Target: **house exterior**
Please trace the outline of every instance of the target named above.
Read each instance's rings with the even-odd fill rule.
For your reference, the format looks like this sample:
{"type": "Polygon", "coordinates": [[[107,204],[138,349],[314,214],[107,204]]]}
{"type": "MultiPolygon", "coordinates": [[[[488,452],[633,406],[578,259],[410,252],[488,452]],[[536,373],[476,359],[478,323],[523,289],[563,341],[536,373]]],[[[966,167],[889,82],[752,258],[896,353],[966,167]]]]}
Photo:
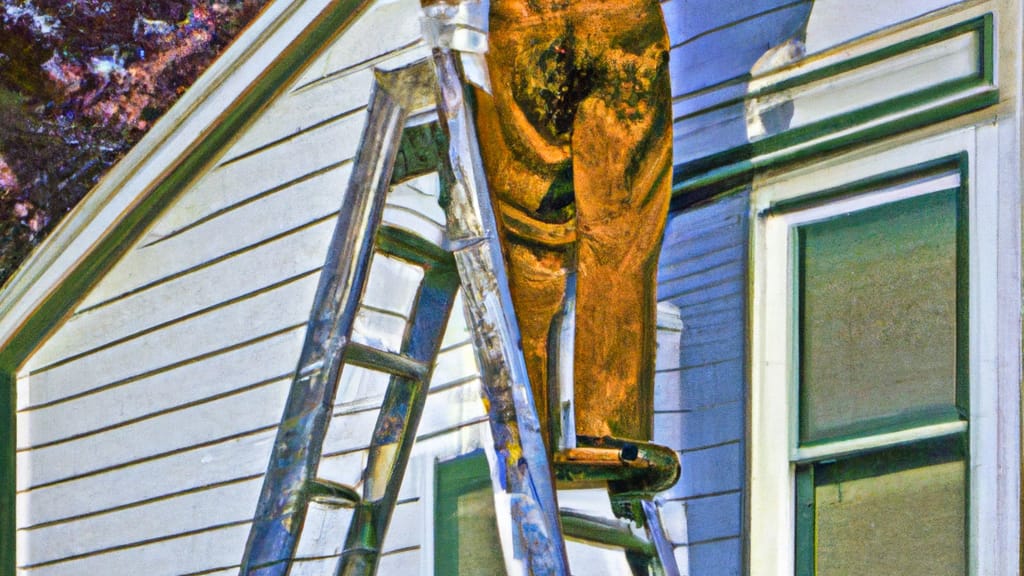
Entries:
{"type": "MultiPolygon", "coordinates": [[[[846,0],[726,2],[670,0],[662,4],[672,43],[675,187],[660,264],[655,440],[678,451],[683,477],[658,500],[680,572],[694,576],[885,573],[1007,575],[1020,573],[1021,375],[1021,3],[1014,0],[846,0]]],[[[408,0],[272,1],[261,15],[64,222],[0,293],[0,373],[8,390],[0,409],[7,431],[0,490],[0,573],[39,576],[93,574],[215,575],[237,574],[337,214],[343,212],[377,71],[396,70],[430,56],[419,26],[419,4],[408,0]]],[[[425,412],[381,558],[380,573],[489,573],[501,567],[497,535],[486,522],[453,525],[444,515],[493,515],[486,461],[489,434],[471,337],[457,301],[433,374],[425,412]]],[[[345,368],[318,474],[358,486],[386,377],[365,369],[345,368]]],[[[357,325],[358,338],[388,348],[400,337],[422,272],[399,259],[375,258],[357,325]]],[[[384,220],[443,244],[437,174],[425,173],[392,187],[384,220]]],[[[333,573],[349,519],[345,512],[314,507],[306,519],[292,576],[333,573]]],[[[570,563],[577,574],[626,574],[622,551],[569,542],[570,563]]],[[[562,491],[562,506],[608,512],[601,491],[562,491]]]]}

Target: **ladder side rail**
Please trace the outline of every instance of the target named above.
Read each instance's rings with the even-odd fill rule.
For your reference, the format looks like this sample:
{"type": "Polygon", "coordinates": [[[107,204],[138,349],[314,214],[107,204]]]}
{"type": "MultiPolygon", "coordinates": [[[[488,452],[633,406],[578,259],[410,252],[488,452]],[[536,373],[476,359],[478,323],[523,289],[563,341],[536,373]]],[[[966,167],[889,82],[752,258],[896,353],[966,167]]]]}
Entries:
{"type": "Polygon", "coordinates": [[[309,486],[314,480],[343,362],[373,251],[375,229],[379,225],[406,114],[405,108],[385,90],[376,84],[371,94],[367,124],[318,285],[303,347],[274,444],[242,562],[241,574],[256,576],[284,576],[288,573],[307,509],[309,486]]]}
{"type": "Polygon", "coordinates": [[[452,178],[449,204],[446,209],[449,236],[461,277],[479,360],[497,461],[492,471],[500,517],[511,517],[514,558],[505,560],[510,570],[530,575],[568,575],[568,567],[551,470],[523,358],[499,241],[475,133],[455,55],[448,48],[434,47],[433,61],[438,83],[439,116],[449,139],[448,159],[452,178]]]}
{"type": "Polygon", "coordinates": [[[642,499],[641,504],[648,536],[656,551],[656,557],[661,565],[656,567],[660,569],[659,576],[680,576],[680,571],[675,557],[673,545],[667,537],[657,503],[654,499],[642,499]]]}
{"type": "Polygon", "coordinates": [[[422,379],[392,377],[375,426],[363,480],[363,494],[350,523],[337,571],[337,576],[369,576],[375,574],[381,551],[405,473],[425,404],[430,380],[459,285],[459,279],[450,256],[446,254],[448,260],[426,272],[412,312],[413,321],[403,344],[403,354],[430,367],[422,379]]]}

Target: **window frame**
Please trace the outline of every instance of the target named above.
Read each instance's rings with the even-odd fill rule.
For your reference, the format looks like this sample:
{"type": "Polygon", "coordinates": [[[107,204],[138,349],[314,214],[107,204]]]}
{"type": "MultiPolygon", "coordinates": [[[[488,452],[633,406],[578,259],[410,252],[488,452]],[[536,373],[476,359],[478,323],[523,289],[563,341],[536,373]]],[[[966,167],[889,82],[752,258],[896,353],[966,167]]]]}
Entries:
{"type": "Polygon", "coordinates": [[[1014,186],[998,168],[999,132],[995,125],[982,125],[885,148],[884,144],[782,173],[772,174],[754,182],[751,237],[751,387],[748,520],[750,531],[748,547],[750,575],[790,576],[796,573],[796,463],[859,453],[880,447],[967,432],[966,422],[942,422],[874,436],[851,438],[821,446],[798,446],[796,355],[797,324],[792,308],[795,297],[793,232],[796,213],[808,218],[816,210],[839,212],[857,206],[880,205],[917,194],[899,191],[914,182],[956,173],[966,211],[967,322],[965,370],[970,402],[967,458],[967,553],[969,574],[1016,573],[1020,558],[1005,552],[1019,546],[1020,409],[1020,202],[1014,186]]]}

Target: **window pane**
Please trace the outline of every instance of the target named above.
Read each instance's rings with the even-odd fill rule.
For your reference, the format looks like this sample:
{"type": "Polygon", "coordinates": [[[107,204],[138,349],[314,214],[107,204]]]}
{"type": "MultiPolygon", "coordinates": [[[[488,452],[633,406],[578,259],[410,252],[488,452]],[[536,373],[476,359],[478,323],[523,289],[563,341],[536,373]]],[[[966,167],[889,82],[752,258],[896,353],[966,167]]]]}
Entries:
{"type": "Polygon", "coordinates": [[[459,575],[504,574],[504,567],[500,537],[497,530],[492,488],[489,484],[484,487],[469,491],[459,496],[457,506],[457,518],[459,538],[458,555],[459,575]]]}
{"type": "Polygon", "coordinates": [[[859,433],[907,420],[955,416],[957,339],[957,239],[958,193],[954,190],[917,197],[798,227],[798,248],[800,315],[800,441],[810,442],[859,433]]]}
{"type": "Polygon", "coordinates": [[[928,576],[961,575],[965,573],[965,467],[963,458],[950,461],[944,457],[930,463],[918,462],[909,467],[901,455],[890,454],[887,462],[839,462],[817,467],[815,493],[816,575],[897,574],[904,576],[928,576]],[[889,472],[873,476],[878,467],[891,466],[889,472]]]}

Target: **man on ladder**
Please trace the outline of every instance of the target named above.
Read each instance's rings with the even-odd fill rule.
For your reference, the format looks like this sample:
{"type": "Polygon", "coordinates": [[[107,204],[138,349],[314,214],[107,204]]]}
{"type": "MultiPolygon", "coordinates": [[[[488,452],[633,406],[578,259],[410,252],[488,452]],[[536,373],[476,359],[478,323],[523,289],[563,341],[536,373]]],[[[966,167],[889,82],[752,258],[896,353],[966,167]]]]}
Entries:
{"type": "Polygon", "coordinates": [[[477,129],[488,182],[495,205],[514,304],[535,401],[551,446],[551,418],[558,414],[557,397],[550,388],[549,359],[554,350],[552,325],[565,304],[567,276],[576,273],[574,391],[576,434],[584,439],[608,436],[644,441],[651,440],[654,366],[657,262],[671,191],[672,161],[671,93],[668,66],[668,41],[659,4],[654,0],[491,0],[488,62],[492,94],[477,90],[477,129]]]}
{"type": "MultiPolygon", "coordinates": [[[[544,437],[558,480],[607,480],[616,514],[646,524],[653,541],[662,536],[652,495],[671,486],[678,477],[678,459],[670,449],[651,444],[656,320],[656,265],[672,190],[672,131],[668,36],[657,0],[491,0],[488,21],[468,28],[489,30],[486,41],[469,42],[487,57],[477,76],[475,119],[481,156],[494,209],[526,366],[544,437]],[[560,322],[566,312],[575,313],[574,350],[559,353],[560,322]],[[572,352],[572,374],[568,382],[554,373],[566,352],[572,352]],[[566,396],[572,398],[569,412],[564,407],[566,396]],[[569,395],[558,386],[570,385],[569,395]]],[[[670,547],[661,539],[660,566],[651,572],[675,573],[670,547]]],[[[634,571],[643,572],[651,559],[633,556],[634,571]]]]}
{"type": "Polygon", "coordinates": [[[481,145],[463,96],[462,79],[451,50],[487,51],[479,28],[470,26],[469,42],[456,41],[458,7],[446,4],[427,6],[424,30],[432,45],[439,120],[447,136],[447,158],[440,167],[448,182],[447,250],[426,247],[403,232],[381,227],[381,214],[408,112],[428,106],[424,62],[379,76],[368,111],[369,118],[311,312],[309,324],[246,545],[241,574],[283,576],[289,572],[309,504],[355,508],[336,574],[373,575],[415,436],[446,316],[460,282],[472,322],[496,457],[490,473],[509,517],[515,559],[528,575],[568,574],[561,530],[568,536],[623,547],[635,574],[678,574],[652,496],[674,484],[680,469],[674,451],[650,443],[654,340],[656,260],[670,192],[671,162],[670,104],[665,33],[656,2],[642,9],[613,6],[515,4],[520,0],[498,0],[493,12],[495,96],[478,92],[481,145]],[[392,374],[371,441],[361,493],[316,474],[343,363],[392,374]],[[414,313],[400,352],[378,350],[353,341],[353,324],[375,249],[424,267],[427,275],[413,310],[436,313],[414,313]],[[561,426],[560,398],[547,370],[557,332],[555,319],[565,305],[568,274],[579,274],[575,391],[580,427],[566,426],[570,440],[555,443],[555,426],[561,426]],[[607,483],[615,513],[647,529],[647,541],[622,534],[622,526],[578,515],[561,522],[551,476],[563,483],[607,483]],[[494,181],[499,214],[493,213],[485,173],[494,181]],[[512,273],[510,281],[501,260],[503,251],[512,273]]]}

